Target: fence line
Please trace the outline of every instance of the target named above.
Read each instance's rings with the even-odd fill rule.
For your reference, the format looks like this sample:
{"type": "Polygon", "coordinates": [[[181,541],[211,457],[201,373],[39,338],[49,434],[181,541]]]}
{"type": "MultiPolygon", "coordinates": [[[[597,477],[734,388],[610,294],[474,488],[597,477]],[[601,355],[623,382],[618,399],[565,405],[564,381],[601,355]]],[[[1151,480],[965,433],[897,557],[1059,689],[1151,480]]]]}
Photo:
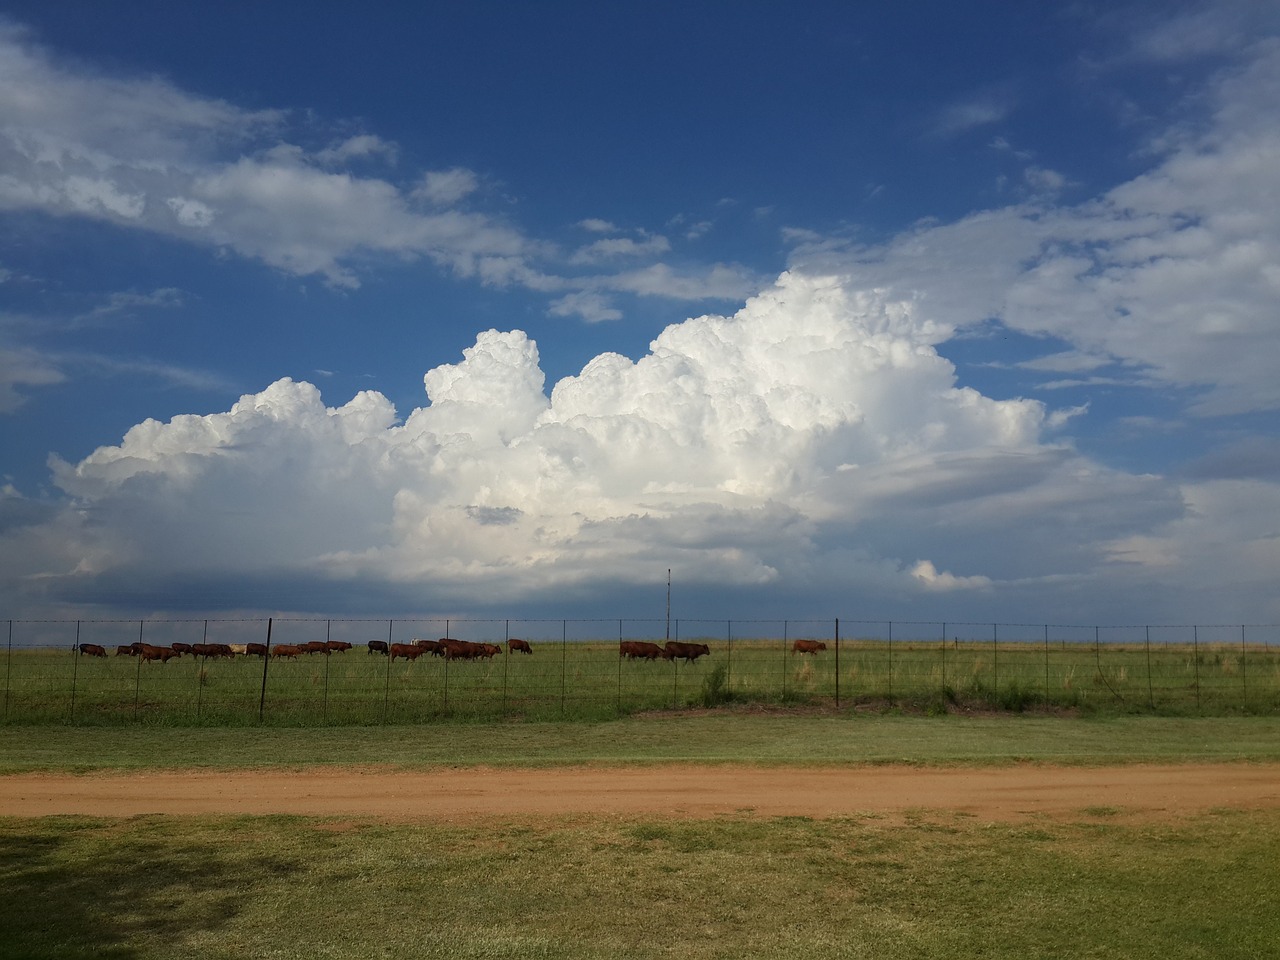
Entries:
{"type": "Polygon", "coordinates": [[[6,652],[4,722],[135,723],[243,723],[256,711],[258,723],[413,722],[457,715],[555,717],[618,715],[637,710],[730,702],[917,705],[936,712],[978,704],[1017,710],[1047,706],[1097,709],[1280,713],[1280,625],[1067,626],[936,621],[689,619],[669,621],[675,639],[707,644],[710,658],[624,661],[621,645],[629,638],[660,645],[665,632],[662,619],[336,619],[271,617],[265,619],[9,620],[6,652]],[[444,637],[503,640],[501,660],[373,660],[362,641],[347,654],[293,662],[271,656],[279,645],[307,636],[367,638],[374,624],[385,624],[385,644],[444,625],[444,637]],[[86,648],[124,646],[126,625],[137,623],[136,642],[164,646],[185,638],[224,642],[266,641],[259,677],[249,658],[198,661],[194,682],[177,665],[86,656],[86,648]],[[513,639],[513,624],[544,656],[516,658],[505,642],[513,639]],[[814,645],[812,654],[800,651],[801,641],[814,645]]]}

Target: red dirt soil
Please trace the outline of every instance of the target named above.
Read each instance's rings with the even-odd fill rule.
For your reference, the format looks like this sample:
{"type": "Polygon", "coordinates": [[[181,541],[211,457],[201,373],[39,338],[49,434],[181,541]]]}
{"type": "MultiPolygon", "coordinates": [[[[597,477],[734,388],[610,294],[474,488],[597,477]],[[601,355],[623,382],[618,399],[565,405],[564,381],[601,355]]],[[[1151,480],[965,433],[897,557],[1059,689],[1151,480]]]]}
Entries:
{"type": "Polygon", "coordinates": [[[372,818],[399,821],[464,821],[487,818],[526,819],[572,815],[649,816],[704,818],[729,815],[834,817],[871,815],[899,819],[907,814],[950,813],[992,821],[1101,816],[1163,821],[1219,808],[1256,809],[1280,807],[1280,764],[1177,764],[1104,767],[1019,766],[979,768],[930,768],[875,766],[809,768],[678,765],[539,769],[473,768],[407,772],[360,768],[323,768],[298,771],[176,771],[71,775],[38,773],[0,776],[0,815],[33,817],[62,814],[119,817],[140,815],[281,814],[372,818]]]}

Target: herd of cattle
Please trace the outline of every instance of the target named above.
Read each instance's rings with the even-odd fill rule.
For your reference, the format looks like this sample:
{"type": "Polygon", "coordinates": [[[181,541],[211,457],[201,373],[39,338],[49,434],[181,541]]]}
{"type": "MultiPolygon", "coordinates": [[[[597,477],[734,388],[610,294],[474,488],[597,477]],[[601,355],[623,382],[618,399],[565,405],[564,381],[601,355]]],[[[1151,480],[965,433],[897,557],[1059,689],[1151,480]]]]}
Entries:
{"type": "MultiPolygon", "coordinates": [[[[270,648],[264,643],[231,644],[219,643],[190,644],[178,642],[165,646],[136,642],[116,647],[115,656],[138,656],[142,661],[163,662],[186,655],[205,659],[253,656],[294,659],[305,654],[331,654],[352,649],[352,643],[331,640],[291,644],[278,644],[270,648]]],[[[447,660],[489,659],[503,652],[499,644],[442,638],[438,640],[415,639],[409,643],[392,643],[373,639],[367,643],[368,653],[387,655],[393,662],[397,659],[414,660],[423,655],[437,656],[447,660]]],[[[619,641],[619,657],[631,660],[657,660],[693,662],[711,653],[707,644],[669,641],[663,645],[644,641],[619,641]]],[[[827,649],[825,642],[798,639],[792,644],[791,653],[815,655],[827,649]]],[[[532,646],[523,639],[510,638],[506,642],[508,654],[533,654],[532,646]]],[[[107,649],[100,644],[82,643],[76,647],[82,656],[108,657],[107,649]]]]}

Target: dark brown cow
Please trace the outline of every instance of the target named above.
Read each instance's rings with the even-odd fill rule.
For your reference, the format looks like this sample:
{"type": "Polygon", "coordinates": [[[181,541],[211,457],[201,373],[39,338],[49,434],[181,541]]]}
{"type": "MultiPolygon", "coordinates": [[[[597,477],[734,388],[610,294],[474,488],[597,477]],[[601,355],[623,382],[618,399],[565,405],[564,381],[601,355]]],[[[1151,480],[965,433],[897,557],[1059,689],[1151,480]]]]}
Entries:
{"type": "Polygon", "coordinates": [[[387,642],[379,640],[372,640],[367,643],[369,655],[376,652],[384,655],[388,655],[388,646],[387,642]]]}
{"type": "Polygon", "coordinates": [[[263,643],[247,643],[245,646],[245,656],[252,655],[266,657],[268,652],[266,645],[263,643]]]}
{"type": "Polygon", "coordinates": [[[462,659],[474,659],[480,656],[484,656],[484,644],[454,639],[443,638],[439,641],[445,660],[462,659]]]}
{"type": "Polygon", "coordinates": [[[299,645],[299,649],[307,654],[322,653],[326,655],[330,652],[325,642],[321,641],[311,641],[299,645]]]}
{"type": "Polygon", "coordinates": [[[798,639],[794,641],[791,653],[811,654],[816,656],[818,652],[827,650],[825,642],[816,641],[810,640],[798,639]]]}
{"type": "Polygon", "coordinates": [[[175,651],[170,647],[166,646],[155,646],[143,643],[139,645],[139,655],[142,661],[150,662],[158,660],[163,663],[172,658],[180,657],[180,654],[175,651]]]}
{"type": "Polygon", "coordinates": [[[415,660],[425,652],[425,649],[412,644],[400,643],[392,643],[389,648],[389,656],[393,662],[398,656],[408,660],[415,660]]]}
{"type": "Polygon", "coordinates": [[[191,655],[202,657],[206,659],[215,658],[221,658],[234,659],[235,655],[229,644],[221,643],[200,643],[191,645],[191,655]]]}
{"type": "Polygon", "coordinates": [[[620,657],[626,657],[633,660],[637,659],[656,660],[662,656],[662,649],[657,643],[638,641],[621,641],[619,647],[620,657]]]}
{"type": "Polygon", "coordinates": [[[351,643],[343,641],[335,641],[331,640],[326,642],[327,651],[331,653],[334,652],[342,652],[351,649],[352,645],[351,643]]]}
{"type": "Polygon", "coordinates": [[[676,641],[667,641],[662,651],[663,659],[671,661],[682,659],[689,663],[694,662],[700,656],[710,655],[709,647],[705,644],[680,642],[676,641]]]}
{"type": "Polygon", "coordinates": [[[411,642],[416,646],[422,649],[427,653],[433,656],[443,656],[444,654],[440,641],[429,640],[425,639],[416,639],[411,642]]]}
{"type": "Polygon", "coordinates": [[[187,643],[179,642],[174,642],[169,646],[180,654],[191,654],[193,651],[192,645],[187,643]]]}
{"type": "Polygon", "coordinates": [[[298,645],[286,644],[278,644],[271,649],[271,656],[274,658],[296,658],[303,652],[298,645]]]}
{"type": "Polygon", "coordinates": [[[135,642],[127,645],[119,645],[116,649],[116,656],[125,655],[137,655],[138,653],[139,644],[135,642]]]}
{"type": "Polygon", "coordinates": [[[482,658],[489,659],[502,653],[501,647],[496,644],[486,642],[479,645],[481,649],[477,656],[482,658]]]}
{"type": "Polygon", "coordinates": [[[508,653],[520,652],[526,654],[532,654],[532,650],[530,645],[526,640],[515,638],[511,638],[507,640],[508,653]]]}
{"type": "Polygon", "coordinates": [[[105,648],[99,644],[83,643],[78,645],[78,651],[81,656],[87,655],[97,657],[106,657],[107,655],[105,648]]]}

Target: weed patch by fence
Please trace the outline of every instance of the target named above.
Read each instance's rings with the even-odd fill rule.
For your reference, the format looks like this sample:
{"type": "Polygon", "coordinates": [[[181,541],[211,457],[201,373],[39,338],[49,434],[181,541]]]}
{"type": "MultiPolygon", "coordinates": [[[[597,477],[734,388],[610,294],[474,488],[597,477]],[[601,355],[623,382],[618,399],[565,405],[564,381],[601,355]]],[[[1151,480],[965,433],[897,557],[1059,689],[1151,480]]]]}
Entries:
{"type": "Polygon", "coordinates": [[[1280,712],[1280,626],[1074,627],[802,620],[674,621],[674,638],[707,645],[710,654],[694,661],[619,657],[620,646],[630,640],[664,645],[668,626],[662,620],[276,620],[0,621],[9,630],[0,665],[4,724],[315,725],[405,724],[469,718],[596,719],[650,710],[742,703],[767,705],[828,704],[843,708],[864,704],[942,712],[963,708],[1212,714],[1280,712]],[[351,643],[351,649],[288,658],[239,654],[228,659],[180,655],[166,661],[147,661],[117,649],[137,643],[158,647],[222,643],[241,649],[254,642],[270,649],[316,641],[351,643]],[[394,660],[368,647],[444,637],[499,644],[501,654],[470,660],[430,656],[394,660]],[[508,652],[508,638],[526,639],[533,653],[508,652]]]}

